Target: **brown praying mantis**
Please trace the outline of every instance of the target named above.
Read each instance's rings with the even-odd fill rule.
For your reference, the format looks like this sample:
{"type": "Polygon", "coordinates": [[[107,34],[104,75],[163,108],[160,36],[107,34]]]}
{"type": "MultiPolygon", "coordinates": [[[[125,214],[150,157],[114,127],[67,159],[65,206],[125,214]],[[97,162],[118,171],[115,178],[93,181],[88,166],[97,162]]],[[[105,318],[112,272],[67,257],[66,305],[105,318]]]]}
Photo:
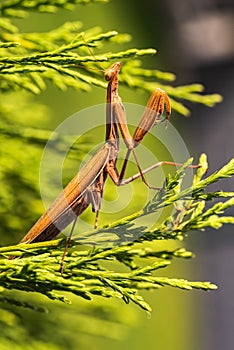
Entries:
{"type": "Polygon", "coordinates": [[[50,240],[54,238],[73,221],[73,225],[67,243],[62,260],[62,265],[64,259],[65,253],[72,236],[77,217],[91,204],[92,210],[96,214],[95,223],[95,229],[98,223],[98,216],[101,206],[105,182],[108,174],[116,186],[123,186],[140,177],[147,186],[151,188],[145,179],[144,174],[164,164],[173,165],[182,165],[164,161],[155,164],[144,170],[141,169],[135,150],[135,149],[149,131],[159,120],[164,111],[164,105],[166,108],[166,114],[165,118],[167,123],[170,116],[171,111],[169,98],[163,90],[157,89],[153,92],[149,100],[133,136],[129,132],[126,119],[125,111],[120,97],[118,94],[118,75],[122,65],[122,62],[117,62],[105,71],[105,78],[108,82],[106,104],[106,135],[105,142],[101,148],[94,154],[68,184],[63,191],[23,238],[19,243],[30,243],[50,240]],[[119,139],[118,128],[127,147],[127,153],[120,174],[117,169],[116,164],[118,158],[119,146],[119,139]],[[133,153],[139,172],[131,177],[124,179],[125,171],[131,151],[133,153]]]}

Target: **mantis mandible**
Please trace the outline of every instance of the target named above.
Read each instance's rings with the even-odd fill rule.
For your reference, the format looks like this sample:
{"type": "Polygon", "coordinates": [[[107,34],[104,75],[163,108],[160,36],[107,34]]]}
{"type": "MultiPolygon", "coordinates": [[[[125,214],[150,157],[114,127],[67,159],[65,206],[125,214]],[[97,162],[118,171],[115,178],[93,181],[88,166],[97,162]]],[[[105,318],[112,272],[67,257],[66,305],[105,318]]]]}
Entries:
{"type": "MultiPolygon", "coordinates": [[[[137,178],[141,177],[145,184],[149,187],[145,179],[144,174],[159,166],[164,164],[173,165],[182,165],[170,162],[163,162],[157,163],[142,171],[137,158],[135,151],[136,146],[141,142],[145,135],[158,121],[160,116],[164,111],[164,104],[166,107],[166,121],[168,121],[171,112],[169,99],[166,93],[160,89],[156,89],[152,94],[148,102],[145,110],[132,137],[127,126],[125,111],[120,97],[118,94],[118,75],[122,65],[122,62],[117,62],[105,71],[105,78],[108,82],[107,90],[106,109],[106,135],[105,142],[102,146],[81,169],[78,173],[68,184],[63,191],[55,200],[48,209],[38,220],[29,231],[22,239],[19,243],[30,243],[50,240],[54,238],[66,227],[73,221],[73,225],[67,243],[66,249],[71,238],[77,217],[90,205],[92,206],[92,211],[96,213],[95,228],[97,227],[98,219],[98,214],[100,210],[105,182],[108,175],[117,186],[126,185],[137,178]],[[119,142],[118,127],[127,147],[127,154],[120,175],[116,167],[119,149],[119,142]],[[129,156],[131,152],[133,153],[139,172],[125,180],[124,178],[125,172],[129,156]]],[[[62,261],[64,260],[65,252],[62,261]]]]}

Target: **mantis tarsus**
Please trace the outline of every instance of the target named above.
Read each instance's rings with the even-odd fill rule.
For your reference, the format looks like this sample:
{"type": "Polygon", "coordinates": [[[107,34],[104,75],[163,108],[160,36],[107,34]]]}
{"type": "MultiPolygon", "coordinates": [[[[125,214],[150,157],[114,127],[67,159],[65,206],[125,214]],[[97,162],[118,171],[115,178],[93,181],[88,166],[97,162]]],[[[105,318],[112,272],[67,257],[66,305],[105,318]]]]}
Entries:
{"type": "Polygon", "coordinates": [[[118,93],[118,74],[122,66],[122,62],[117,62],[105,71],[105,78],[108,82],[106,108],[106,139],[103,145],[82,168],[79,172],[68,184],[63,191],[23,238],[19,243],[29,243],[50,240],[54,238],[66,227],[74,220],[74,223],[68,240],[67,247],[70,240],[76,219],[90,204],[92,207],[92,211],[96,213],[95,226],[97,228],[99,210],[100,210],[105,182],[109,174],[114,183],[118,186],[127,184],[137,178],[141,177],[145,184],[150,187],[145,180],[144,174],[153,169],[163,164],[176,165],[175,163],[169,162],[160,162],[142,171],[135,152],[135,147],[141,142],[145,135],[157,122],[160,116],[164,111],[164,104],[166,107],[166,121],[168,120],[171,112],[169,99],[166,93],[160,89],[156,89],[152,94],[148,102],[145,110],[132,137],[127,126],[125,111],[118,93]],[[116,165],[119,149],[119,142],[118,127],[127,147],[127,154],[121,171],[119,175],[116,165]],[[139,171],[140,172],[127,179],[124,179],[125,172],[129,156],[132,151],[139,171]]]}

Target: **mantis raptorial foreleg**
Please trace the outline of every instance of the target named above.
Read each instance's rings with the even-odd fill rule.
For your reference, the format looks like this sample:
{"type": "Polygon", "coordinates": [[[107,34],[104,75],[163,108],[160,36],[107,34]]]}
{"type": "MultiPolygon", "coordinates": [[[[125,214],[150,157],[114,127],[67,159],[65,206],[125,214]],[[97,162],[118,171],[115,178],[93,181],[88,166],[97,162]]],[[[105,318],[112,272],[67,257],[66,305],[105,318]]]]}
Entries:
{"type": "Polygon", "coordinates": [[[147,133],[151,130],[151,128],[159,122],[159,117],[163,114],[164,110],[164,105],[166,105],[166,122],[169,119],[171,111],[169,99],[167,95],[164,91],[160,89],[156,89],[152,94],[148,102],[144,112],[132,137],[130,134],[126,122],[125,110],[122,105],[122,102],[119,96],[115,97],[113,103],[113,112],[117,121],[119,127],[124,141],[128,149],[125,158],[119,178],[119,184],[123,184],[123,180],[127,165],[130,154],[132,152],[134,157],[141,177],[144,183],[150,188],[154,188],[148,184],[145,178],[136,154],[135,149],[143,139],[147,133]]]}
{"type": "Polygon", "coordinates": [[[125,110],[120,97],[118,94],[118,73],[121,66],[120,62],[111,66],[105,73],[105,77],[109,82],[107,92],[107,117],[107,129],[108,127],[108,120],[111,127],[113,120],[115,125],[117,124],[120,130],[123,139],[128,149],[117,184],[119,185],[122,183],[130,153],[132,152],[137,166],[143,182],[150,188],[156,188],[149,185],[146,180],[143,173],[134,148],[141,142],[144,137],[157,122],[159,122],[159,117],[164,113],[164,106],[166,106],[166,122],[169,118],[171,113],[170,101],[166,93],[160,89],[155,89],[150,98],[146,106],[145,110],[133,135],[130,134],[127,124],[125,110]],[[113,119],[111,123],[111,118],[113,119]]]}

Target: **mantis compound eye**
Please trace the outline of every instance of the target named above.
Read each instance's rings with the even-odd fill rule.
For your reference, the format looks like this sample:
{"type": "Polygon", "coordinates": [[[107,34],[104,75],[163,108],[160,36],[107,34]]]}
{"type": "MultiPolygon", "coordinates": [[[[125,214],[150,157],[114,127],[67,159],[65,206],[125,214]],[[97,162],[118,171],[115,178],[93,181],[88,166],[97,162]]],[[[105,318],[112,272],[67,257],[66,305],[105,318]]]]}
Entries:
{"type": "Polygon", "coordinates": [[[106,70],[104,74],[105,80],[107,81],[111,81],[119,72],[122,66],[122,63],[120,62],[116,62],[107,69],[106,70]]]}

